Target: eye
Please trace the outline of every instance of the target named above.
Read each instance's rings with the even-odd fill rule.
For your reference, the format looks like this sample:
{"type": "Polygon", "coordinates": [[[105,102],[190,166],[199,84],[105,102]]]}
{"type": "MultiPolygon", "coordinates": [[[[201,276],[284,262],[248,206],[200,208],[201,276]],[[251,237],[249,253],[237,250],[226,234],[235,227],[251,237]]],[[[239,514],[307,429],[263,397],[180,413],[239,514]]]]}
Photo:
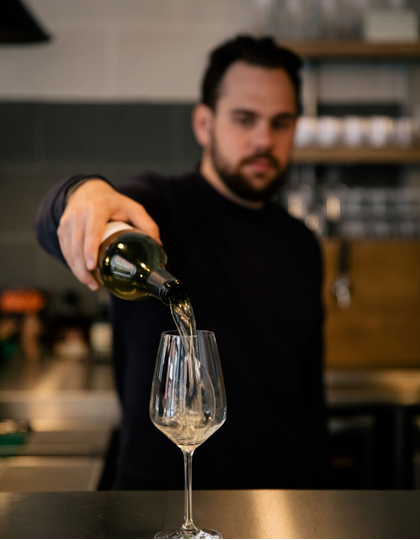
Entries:
{"type": "Polygon", "coordinates": [[[276,130],[286,130],[291,128],[293,123],[291,119],[279,118],[278,119],[274,119],[272,123],[272,128],[276,130]]]}
{"type": "Polygon", "coordinates": [[[245,127],[252,126],[254,122],[254,118],[252,115],[244,114],[238,114],[233,117],[235,123],[245,127]]]}

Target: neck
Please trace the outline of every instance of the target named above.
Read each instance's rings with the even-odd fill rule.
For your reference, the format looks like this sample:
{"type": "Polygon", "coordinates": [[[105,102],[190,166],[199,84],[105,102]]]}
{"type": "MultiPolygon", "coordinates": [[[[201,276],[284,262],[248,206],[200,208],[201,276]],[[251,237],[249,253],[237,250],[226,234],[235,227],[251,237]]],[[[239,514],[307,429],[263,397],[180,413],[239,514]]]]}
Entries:
{"type": "Polygon", "coordinates": [[[214,168],[212,161],[209,156],[204,153],[200,166],[200,173],[209,184],[221,195],[232,202],[241,206],[254,210],[260,210],[264,208],[265,204],[263,201],[251,201],[243,198],[237,195],[228,188],[214,168]]]}

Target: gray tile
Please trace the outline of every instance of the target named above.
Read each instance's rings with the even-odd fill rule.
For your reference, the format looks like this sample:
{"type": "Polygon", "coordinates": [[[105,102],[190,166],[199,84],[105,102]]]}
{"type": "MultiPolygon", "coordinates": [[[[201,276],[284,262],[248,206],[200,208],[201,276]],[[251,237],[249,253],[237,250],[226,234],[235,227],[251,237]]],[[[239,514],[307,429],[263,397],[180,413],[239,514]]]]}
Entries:
{"type": "Polygon", "coordinates": [[[42,165],[21,164],[16,166],[9,165],[9,166],[0,167],[0,230],[27,230],[31,229],[37,208],[44,194],[49,187],[46,176],[46,167],[42,165]]]}
{"type": "Polygon", "coordinates": [[[0,103],[0,210],[0,287],[36,286],[48,289],[56,300],[64,290],[72,289],[79,293],[84,310],[93,314],[97,303],[95,294],[77,281],[68,269],[43,251],[37,243],[33,230],[33,221],[40,202],[50,188],[61,179],[78,173],[103,174],[117,186],[131,176],[151,171],[165,175],[177,175],[192,170],[199,158],[200,150],[193,137],[190,122],[192,106],[187,104],[82,104],[0,103]]]}
{"type": "Polygon", "coordinates": [[[98,161],[107,162],[165,160],[171,155],[170,140],[170,106],[163,104],[114,104],[110,105],[98,104],[47,104],[45,108],[46,122],[45,126],[46,140],[46,159],[54,161],[72,160],[81,161],[98,161]]]}
{"type": "Polygon", "coordinates": [[[65,265],[48,254],[41,248],[37,246],[37,268],[35,285],[51,293],[51,306],[52,311],[57,312],[60,306],[60,299],[63,293],[71,290],[77,294],[80,300],[80,306],[85,313],[94,314],[98,304],[97,293],[91,291],[84,285],[79,282],[72,273],[65,265]]]}
{"type": "Polygon", "coordinates": [[[167,163],[188,162],[196,163],[202,151],[194,140],[190,122],[192,104],[80,104],[0,103],[0,157],[3,163],[29,161],[71,164],[70,175],[75,171],[76,162],[103,164],[99,171],[106,165],[117,163],[133,163],[143,170],[145,164],[152,162],[168,171],[167,163]]]}
{"type": "Polygon", "coordinates": [[[2,102],[0,105],[0,161],[14,161],[18,160],[31,161],[34,159],[35,132],[35,118],[37,105],[30,103],[14,103],[2,102]]]}
{"type": "Polygon", "coordinates": [[[113,180],[115,167],[109,164],[77,162],[50,163],[46,162],[38,163],[10,163],[0,164],[0,233],[4,230],[32,230],[33,222],[38,207],[46,193],[59,181],[64,178],[80,173],[93,174],[103,174],[113,180]]]}
{"type": "Polygon", "coordinates": [[[126,180],[136,175],[152,172],[166,176],[174,176],[184,174],[193,170],[195,166],[195,162],[191,161],[190,162],[184,161],[160,161],[158,162],[143,162],[139,164],[125,164],[120,168],[117,166],[113,176],[115,185],[118,186],[126,180]]]}
{"type": "Polygon", "coordinates": [[[175,104],[171,106],[172,120],[172,146],[174,150],[174,161],[185,161],[191,163],[190,168],[198,163],[200,159],[202,150],[196,141],[193,132],[191,124],[191,116],[193,108],[193,104],[175,104]]]}
{"type": "Polygon", "coordinates": [[[9,242],[0,242],[0,258],[1,262],[0,269],[0,288],[11,287],[20,287],[33,286],[35,281],[33,269],[33,265],[36,258],[36,247],[35,243],[27,242],[21,242],[17,243],[9,242]]]}

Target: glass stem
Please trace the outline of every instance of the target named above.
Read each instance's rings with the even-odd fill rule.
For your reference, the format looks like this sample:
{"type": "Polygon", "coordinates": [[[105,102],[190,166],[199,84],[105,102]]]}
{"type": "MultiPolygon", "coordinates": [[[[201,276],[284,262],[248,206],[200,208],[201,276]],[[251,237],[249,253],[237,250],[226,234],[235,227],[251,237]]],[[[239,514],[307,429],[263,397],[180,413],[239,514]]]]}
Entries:
{"type": "Polygon", "coordinates": [[[183,451],[184,461],[184,482],[185,486],[184,495],[184,522],[182,528],[189,531],[197,529],[196,528],[193,522],[192,507],[192,463],[193,451],[183,451]]]}

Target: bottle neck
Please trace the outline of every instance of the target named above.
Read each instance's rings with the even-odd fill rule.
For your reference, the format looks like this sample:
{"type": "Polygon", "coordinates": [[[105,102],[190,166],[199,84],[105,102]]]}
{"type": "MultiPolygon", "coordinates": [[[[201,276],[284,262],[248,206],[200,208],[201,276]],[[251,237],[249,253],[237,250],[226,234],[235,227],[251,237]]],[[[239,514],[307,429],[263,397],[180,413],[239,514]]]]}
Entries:
{"type": "Polygon", "coordinates": [[[161,300],[164,304],[169,305],[178,301],[188,298],[188,290],[181,282],[164,269],[160,269],[151,273],[146,283],[146,287],[151,295],[161,300]]]}

